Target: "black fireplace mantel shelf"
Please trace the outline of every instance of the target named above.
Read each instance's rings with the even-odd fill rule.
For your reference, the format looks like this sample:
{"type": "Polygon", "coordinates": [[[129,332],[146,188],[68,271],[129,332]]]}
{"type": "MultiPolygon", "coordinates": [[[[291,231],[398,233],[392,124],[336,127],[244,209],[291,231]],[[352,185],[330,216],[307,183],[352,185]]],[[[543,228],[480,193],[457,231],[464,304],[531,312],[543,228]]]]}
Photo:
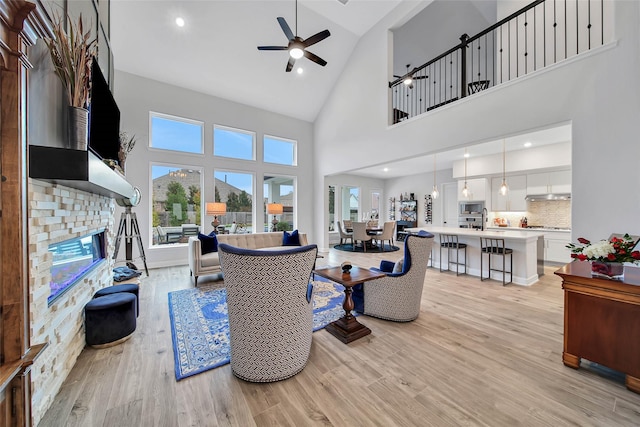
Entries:
{"type": "Polygon", "coordinates": [[[32,178],[54,183],[89,192],[115,198],[130,198],[134,196],[134,187],[121,175],[113,170],[91,151],[69,149],[53,147],[29,145],[29,176],[32,178]]]}

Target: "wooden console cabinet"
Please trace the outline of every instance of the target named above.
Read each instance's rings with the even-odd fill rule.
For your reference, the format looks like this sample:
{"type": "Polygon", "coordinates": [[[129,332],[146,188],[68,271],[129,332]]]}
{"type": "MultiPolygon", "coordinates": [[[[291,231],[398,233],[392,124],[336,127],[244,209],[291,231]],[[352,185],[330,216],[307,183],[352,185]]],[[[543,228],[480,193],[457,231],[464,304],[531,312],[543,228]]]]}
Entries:
{"type": "Polygon", "coordinates": [[[579,369],[581,357],[626,374],[626,386],[630,390],[640,394],[640,268],[625,267],[624,282],[591,277],[591,267],[589,262],[573,261],[554,273],[563,278],[564,300],[564,336],[563,363],[572,368],[579,369]]]}

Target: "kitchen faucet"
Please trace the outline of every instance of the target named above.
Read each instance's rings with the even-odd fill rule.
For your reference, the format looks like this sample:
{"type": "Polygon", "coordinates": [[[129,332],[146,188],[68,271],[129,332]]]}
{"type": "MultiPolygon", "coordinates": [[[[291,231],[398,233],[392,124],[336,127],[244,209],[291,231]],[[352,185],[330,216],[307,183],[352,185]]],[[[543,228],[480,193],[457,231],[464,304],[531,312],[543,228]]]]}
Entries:
{"type": "Polygon", "coordinates": [[[488,220],[488,212],[486,208],[483,208],[482,211],[482,221],[481,230],[484,231],[485,229],[485,224],[488,220]]]}

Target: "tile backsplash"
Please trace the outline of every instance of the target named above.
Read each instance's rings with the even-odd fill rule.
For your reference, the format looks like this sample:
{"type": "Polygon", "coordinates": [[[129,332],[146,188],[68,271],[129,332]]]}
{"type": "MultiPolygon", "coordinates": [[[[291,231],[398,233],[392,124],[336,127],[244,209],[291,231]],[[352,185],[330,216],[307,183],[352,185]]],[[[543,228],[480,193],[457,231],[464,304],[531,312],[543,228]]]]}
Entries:
{"type": "Polygon", "coordinates": [[[539,225],[566,228],[571,228],[571,200],[565,200],[551,201],[545,200],[543,201],[531,201],[527,202],[528,214],[528,225],[539,225]]]}
{"type": "Polygon", "coordinates": [[[527,201],[527,212],[491,212],[489,216],[489,225],[493,226],[493,220],[497,217],[506,219],[511,227],[518,227],[521,217],[527,217],[528,225],[567,228],[571,228],[571,201],[558,200],[554,201],[542,200],[544,201],[527,201]]]}

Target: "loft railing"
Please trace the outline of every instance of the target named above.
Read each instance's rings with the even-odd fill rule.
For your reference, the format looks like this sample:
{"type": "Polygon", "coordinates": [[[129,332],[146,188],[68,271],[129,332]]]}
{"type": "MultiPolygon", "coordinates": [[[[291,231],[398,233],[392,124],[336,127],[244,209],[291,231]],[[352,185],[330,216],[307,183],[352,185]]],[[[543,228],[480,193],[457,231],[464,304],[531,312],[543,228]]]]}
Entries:
{"type": "Polygon", "coordinates": [[[393,114],[392,120],[394,124],[494,86],[538,70],[601,45],[610,39],[612,32],[610,22],[613,15],[610,10],[613,2],[602,0],[537,0],[472,37],[464,33],[460,38],[460,43],[442,54],[389,83],[392,98],[393,114]]]}

